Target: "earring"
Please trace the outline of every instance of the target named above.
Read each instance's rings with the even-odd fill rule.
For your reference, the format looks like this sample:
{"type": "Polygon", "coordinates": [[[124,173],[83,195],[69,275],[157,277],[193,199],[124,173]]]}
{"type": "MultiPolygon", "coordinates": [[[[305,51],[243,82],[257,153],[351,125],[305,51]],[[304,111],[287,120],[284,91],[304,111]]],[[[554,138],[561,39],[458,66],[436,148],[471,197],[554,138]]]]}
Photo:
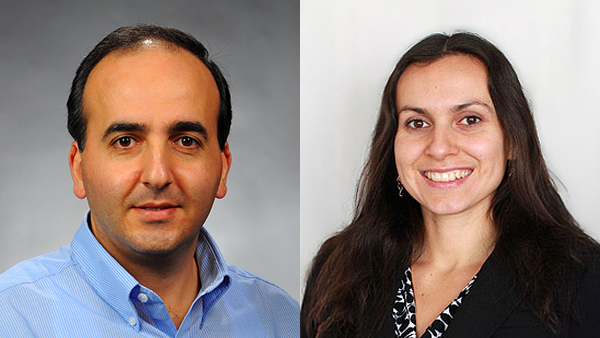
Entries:
{"type": "Polygon", "coordinates": [[[399,197],[403,197],[404,186],[402,184],[400,180],[400,177],[398,177],[396,181],[397,181],[398,195],[399,197]]]}

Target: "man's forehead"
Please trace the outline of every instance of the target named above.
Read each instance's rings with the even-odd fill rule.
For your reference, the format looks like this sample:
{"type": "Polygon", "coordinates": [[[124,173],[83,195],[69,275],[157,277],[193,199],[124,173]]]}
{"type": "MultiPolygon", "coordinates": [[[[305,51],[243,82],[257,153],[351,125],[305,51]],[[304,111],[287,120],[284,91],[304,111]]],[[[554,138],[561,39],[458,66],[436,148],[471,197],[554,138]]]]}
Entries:
{"type": "Polygon", "coordinates": [[[93,119],[95,115],[111,115],[109,124],[118,120],[126,120],[137,123],[149,123],[158,116],[165,120],[161,124],[171,124],[178,121],[206,120],[205,125],[212,119],[216,126],[220,100],[216,82],[207,67],[193,54],[181,48],[174,49],[152,43],[148,46],[127,52],[111,53],[102,59],[91,72],[85,87],[83,104],[85,113],[93,119]],[[190,117],[198,113],[196,118],[190,117]]]}
{"type": "Polygon", "coordinates": [[[121,67],[130,68],[136,65],[141,65],[135,69],[143,68],[145,64],[156,66],[152,61],[157,61],[157,55],[162,55],[174,64],[179,64],[183,67],[184,65],[193,68],[194,72],[211,79],[216,84],[211,72],[201,59],[191,52],[178,46],[169,43],[144,40],[149,42],[131,47],[118,49],[107,54],[94,66],[90,73],[86,82],[86,88],[92,78],[99,73],[109,73],[118,71],[121,67]]]}

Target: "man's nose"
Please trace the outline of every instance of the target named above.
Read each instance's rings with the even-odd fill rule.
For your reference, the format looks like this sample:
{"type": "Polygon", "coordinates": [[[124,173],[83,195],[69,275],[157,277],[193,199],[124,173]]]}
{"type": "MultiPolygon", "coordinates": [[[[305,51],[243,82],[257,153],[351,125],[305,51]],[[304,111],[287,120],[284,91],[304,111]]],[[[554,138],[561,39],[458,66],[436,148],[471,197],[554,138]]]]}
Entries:
{"type": "Polygon", "coordinates": [[[171,169],[171,159],[169,155],[169,152],[166,146],[157,145],[146,148],[144,156],[142,172],[141,176],[141,180],[144,185],[155,190],[160,190],[166,187],[173,182],[173,177],[171,169]]]}

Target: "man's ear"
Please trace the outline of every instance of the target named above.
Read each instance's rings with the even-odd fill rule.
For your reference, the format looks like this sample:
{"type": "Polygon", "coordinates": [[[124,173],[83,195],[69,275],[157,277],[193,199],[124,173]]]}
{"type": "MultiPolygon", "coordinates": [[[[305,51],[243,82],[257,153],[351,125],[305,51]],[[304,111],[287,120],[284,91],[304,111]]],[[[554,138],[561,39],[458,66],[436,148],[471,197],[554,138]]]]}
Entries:
{"type": "Polygon", "coordinates": [[[223,151],[221,152],[222,162],[222,169],[219,187],[216,194],[216,198],[220,199],[226,196],[227,191],[227,187],[226,185],[228,173],[231,165],[231,155],[228,144],[226,141],[223,151]]]}
{"type": "Polygon", "coordinates": [[[86,197],[85,189],[82,178],[81,163],[82,159],[80,150],[79,149],[78,144],[75,140],[71,146],[69,154],[69,165],[74,185],[73,189],[74,193],[78,198],[83,199],[86,197]]]}

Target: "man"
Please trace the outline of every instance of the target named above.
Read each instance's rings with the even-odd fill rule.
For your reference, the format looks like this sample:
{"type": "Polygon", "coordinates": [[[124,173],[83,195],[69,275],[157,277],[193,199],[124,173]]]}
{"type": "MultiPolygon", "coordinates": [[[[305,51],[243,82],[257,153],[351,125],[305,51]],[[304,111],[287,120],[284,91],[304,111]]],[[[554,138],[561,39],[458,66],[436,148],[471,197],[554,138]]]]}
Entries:
{"type": "Polygon", "coordinates": [[[32,337],[299,337],[299,306],[290,296],[274,285],[239,268],[226,264],[217,247],[203,226],[215,199],[224,197],[231,156],[227,141],[231,119],[231,106],[228,86],[218,67],[209,59],[206,49],[192,37],[178,30],[149,25],[119,28],[107,36],[85,57],[77,71],[68,101],[68,129],[74,139],[69,155],[69,163],[76,197],[87,198],[90,209],[70,244],[55,252],[20,263],[0,276],[0,336],[32,337]]]}

